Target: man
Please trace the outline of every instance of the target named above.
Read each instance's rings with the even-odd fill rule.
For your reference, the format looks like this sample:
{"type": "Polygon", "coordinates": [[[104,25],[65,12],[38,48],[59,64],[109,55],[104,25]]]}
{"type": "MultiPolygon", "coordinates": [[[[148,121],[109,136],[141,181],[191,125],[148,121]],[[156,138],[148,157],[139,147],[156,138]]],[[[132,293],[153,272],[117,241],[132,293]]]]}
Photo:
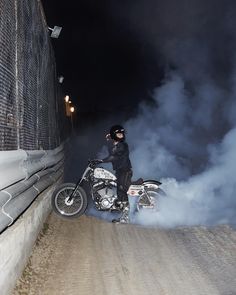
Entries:
{"type": "Polygon", "coordinates": [[[131,183],[132,172],[132,168],[131,163],[129,157],[129,149],[128,145],[125,140],[125,132],[124,128],[120,125],[115,125],[111,127],[110,132],[106,137],[107,141],[112,142],[111,146],[108,146],[109,152],[109,156],[100,161],[105,162],[111,162],[116,173],[117,183],[117,199],[116,206],[122,210],[122,214],[120,218],[112,220],[112,222],[117,223],[129,223],[129,204],[127,192],[129,187],[131,183]]]}

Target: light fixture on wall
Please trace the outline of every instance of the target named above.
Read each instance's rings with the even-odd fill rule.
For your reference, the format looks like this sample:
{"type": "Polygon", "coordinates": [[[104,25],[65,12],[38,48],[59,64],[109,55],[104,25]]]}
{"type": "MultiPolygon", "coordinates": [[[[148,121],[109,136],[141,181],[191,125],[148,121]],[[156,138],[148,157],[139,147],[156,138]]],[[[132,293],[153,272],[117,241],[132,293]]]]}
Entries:
{"type": "Polygon", "coordinates": [[[59,76],[58,79],[59,83],[62,84],[64,80],[64,77],[63,76],[59,76]]]}
{"type": "Polygon", "coordinates": [[[48,28],[51,32],[51,35],[49,35],[53,38],[58,38],[61,32],[62,28],[62,27],[57,26],[53,26],[55,27],[53,28],[48,27],[48,28]]]}

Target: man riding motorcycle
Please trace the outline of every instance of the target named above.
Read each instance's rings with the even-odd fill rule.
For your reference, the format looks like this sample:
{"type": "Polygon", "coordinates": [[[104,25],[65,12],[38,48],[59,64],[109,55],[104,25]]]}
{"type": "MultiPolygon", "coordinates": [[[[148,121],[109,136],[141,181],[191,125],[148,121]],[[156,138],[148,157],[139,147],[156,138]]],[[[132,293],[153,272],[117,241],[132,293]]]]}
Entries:
{"type": "Polygon", "coordinates": [[[106,138],[109,143],[112,141],[112,144],[108,145],[109,156],[99,161],[104,163],[111,162],[116,173],[117,183],[117,199],[116,206],[122,210],[122,214],[120,218],[111,220],[115,223],[129,223],[129,202],[127,192],[129,187],[131,183],[132,172],[132,168],[131,163],[129,157],[129,149],[128,145],[125,140],[125,129],[120,125],[115,125],[111,127],[110,132],[106,137],[106,138]]]}

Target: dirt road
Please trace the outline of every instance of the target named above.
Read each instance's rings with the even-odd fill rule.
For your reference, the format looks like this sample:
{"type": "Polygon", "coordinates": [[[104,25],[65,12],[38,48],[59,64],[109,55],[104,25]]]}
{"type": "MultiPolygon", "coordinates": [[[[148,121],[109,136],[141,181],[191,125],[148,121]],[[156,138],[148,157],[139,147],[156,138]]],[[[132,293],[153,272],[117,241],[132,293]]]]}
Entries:
{"type": "Polygon", "coordinates": [[[62,294],[71,295],[150,295],[189,295],[193,294],[200,295],[236,295],[236,232],[227,226],[212,228],[201,227],[176,229],[171,230],[144,228],[133,225],[117,225],[91,217],[84,216],[80,219],[72,221],[64,221],[53,214],[49,218],[35,247],[27,267],[13,294],[35,295],[39,294],[58,295],[62,294]]]}

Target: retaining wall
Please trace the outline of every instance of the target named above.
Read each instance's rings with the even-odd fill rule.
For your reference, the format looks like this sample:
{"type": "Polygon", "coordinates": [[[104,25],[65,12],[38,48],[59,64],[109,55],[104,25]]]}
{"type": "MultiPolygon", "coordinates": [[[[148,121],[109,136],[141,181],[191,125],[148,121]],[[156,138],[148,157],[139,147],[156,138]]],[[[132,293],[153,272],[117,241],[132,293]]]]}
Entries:
{"type": "Polygon", "coordinates": [[[25,267],[39,233],[43,226],[43,225],[51,210],[51,196],[55,187],[61,180],[60,178],[59,181],[40,194],[37,198],[19,219],[17,219],[13,225],[5,230],[0,236],[0,295],[10,295],[15,286],[16,281],[20,276],[25,267]]]}

